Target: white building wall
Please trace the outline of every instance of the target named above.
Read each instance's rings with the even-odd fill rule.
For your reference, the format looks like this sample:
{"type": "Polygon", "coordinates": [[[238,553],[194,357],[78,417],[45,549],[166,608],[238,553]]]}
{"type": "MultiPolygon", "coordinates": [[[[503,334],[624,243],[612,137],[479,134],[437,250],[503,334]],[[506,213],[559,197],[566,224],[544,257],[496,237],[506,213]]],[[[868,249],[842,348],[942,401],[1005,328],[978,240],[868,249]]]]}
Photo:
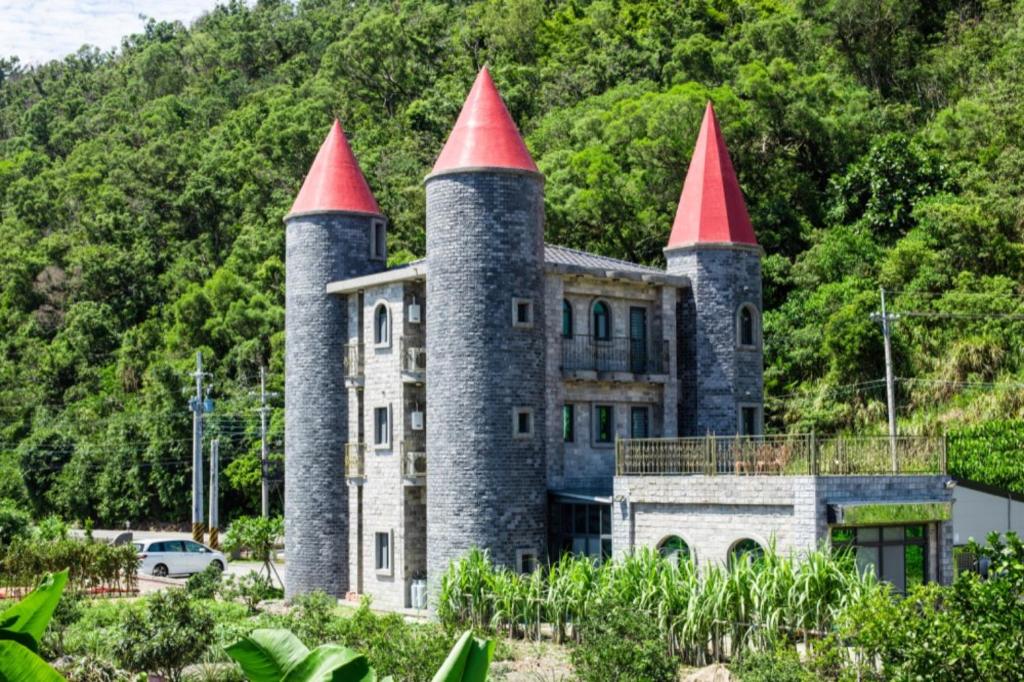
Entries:
{"type": "Polygon", "coordinates": [[[1024,537],[1024,501],[993,493],[974,489],[961,484],[953,489],[953,545],[964,545],[972,538],[981,544],[991,532],[1005,533],[1010,530],[1024,537]]]}

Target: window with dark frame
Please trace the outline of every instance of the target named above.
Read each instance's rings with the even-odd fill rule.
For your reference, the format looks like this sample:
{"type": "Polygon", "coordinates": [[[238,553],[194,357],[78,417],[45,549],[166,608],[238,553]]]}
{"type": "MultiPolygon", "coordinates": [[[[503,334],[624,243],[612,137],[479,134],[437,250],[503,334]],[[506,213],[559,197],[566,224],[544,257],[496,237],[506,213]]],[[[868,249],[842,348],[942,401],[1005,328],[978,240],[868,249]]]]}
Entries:
{"type": "Polygon", "coordinates": [[[749,303],[745,303],[739,309],[737,317],[737,328],[738,346],[748,348],[756,348],[758,345],[757,312],[755,307],[749,303]]]}
{"type": "Polygon", "coordinates": [[[565,404],[562,411],[563,421],[563,442],[575,442],[575,412],[573,404],[565,404]]]}
{"type": "Polygon", "coordinates": [[[513,327],[528,328],[533,326],[533,307],[531,299],[519,298],[513,298],[513,327]]]}
{"type": "Polygon", "coordinates": [[[860,527],[836,527],[831,530],[832,548],[853,550],[858,569],[862,571],[871,566],[879,579],[890,583],[897,592],[904,594],[913,587],[928,582],[932,579],[927,566],[928,546],[926,525],[860,527]]]}
{"type": "Polygon", "coordinates": [[[741,435],[759,435],[758,407],[754,406],[741,406],[741,422],[740,427],[741,435]]]}
{"type": "Polygon", "coordinates": [[[593,337],[597,340],[610,340],[611,336],[611,328],[610,309],[607,303],[603,301],[596,301],[593,306],[593,337]]]}
{"type": "Polygon", "coordinates": [[[514,409],[513,414],[514,436],[517,438],[530,438],[533,434],[533,412],[531,408],[519,407],[514,409]]]}
{"type": "Polygon", "coordinates": [[[390,532],[375,532],[375,568],[379,571],[388,571],[391,569],[390,532]]]}
{"type": "Polygon", "coordinates": [[[650,414],[649,408],[645,406],[633,406],[630,412],[630,434],[631,438],[648,438],[650,434],[649,424],[650,414]]]}
{"type": "Polygon", "coordinates": [[[562,316],[562,334],[563,338],[571,338],[573,335],[573,312],[571,303],[567,300],[563,299],[562,316]]]}
{"type": "Polygon", "coordinates": [[[387,345],[390,341],[390,319],[388,306],[382,303],[376,307],[374,315],[374,343],[377,345],[387,345]]]}
{"type": "Polygon", "coordinates": [[[559,556],[566,554],[591,557],[595,562],[599,563],[610,559],[612,555],[611,506],[607,504],[555,502],[551,507],[552,552],[559,556]]]}
{"type": "Polygon", "coordinates": [[[388,445],[390,442],[389,407],[378,407],[374,409],[374,445],[388,445]]]}
{"type": "Polygon", "coordinates": [[[371,226],[370,253],[370,258],[378,260],[382,260],[386,259],[386,224],[382,221],[374,221],[371,226]]]}
{"type": "Polygon", "coordinates": [[[594,437],[596,443],[612,443],[614,439],[614,432],[613,409],[612,405],[596,405],[594,409],[595,420],[594,437]]]}

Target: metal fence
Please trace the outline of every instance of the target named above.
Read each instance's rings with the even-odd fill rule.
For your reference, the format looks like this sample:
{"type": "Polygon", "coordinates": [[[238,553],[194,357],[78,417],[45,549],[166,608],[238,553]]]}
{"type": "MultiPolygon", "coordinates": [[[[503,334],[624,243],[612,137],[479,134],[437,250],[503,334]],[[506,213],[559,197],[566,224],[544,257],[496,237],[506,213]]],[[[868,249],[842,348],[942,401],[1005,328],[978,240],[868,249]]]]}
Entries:
{"type": "Polygon", "coordinates": [[[946,472],[946,446],[944,437],[908,436],[886,437],[864,436],[820,438],[811,433],[764,436],[712,436],[688,438],[619,439],[616,444],[616,471],[618,475],[856,475],[939,474],[946,472]]]}
{"type": "Polygon", "coordinates": [[[590,371],[629,372],[639,374],[661,374],[667,372],[667,342],[657,343],[642,339],[634,339],[626,337],[614,337],[607,339],[600,339],[587,335],[575,335],[562,339],[562,369],[568,371],[590,371]]]}

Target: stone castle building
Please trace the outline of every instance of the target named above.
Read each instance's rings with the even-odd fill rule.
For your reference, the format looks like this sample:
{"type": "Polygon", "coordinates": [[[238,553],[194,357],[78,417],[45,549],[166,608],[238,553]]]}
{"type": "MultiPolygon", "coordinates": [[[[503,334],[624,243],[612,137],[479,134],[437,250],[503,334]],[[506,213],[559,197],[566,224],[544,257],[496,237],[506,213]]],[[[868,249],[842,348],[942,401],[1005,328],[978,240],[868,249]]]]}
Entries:
{"type": "Polygon", "coordinates": [[[387,224],[336,121],[314,161],[286,222],[286,543],[288,595],[320,588],[339,597],[352,592],[372,595],[375,605],[396,609],[421,605],[421,581],[435,585],[450,561],[474,546],[488,549],[497,562],[526,572],[566,551],[605,559],[644,545],[693,556],[699,565],[755,553],[772,541],[784,550],[810,548],[825,540],[857,546],[858,557],[899,586],[918,580],[946,580],[950,574],[949,499],[941,444],[911,439],[830,439],[763,435],[761,252],[714,111],[708,104],[667,244],[665,270],[544,243],[544,181],[485,68],[479,75],[432,171],[426,178],[426,259],[387,268],[387,224]]]}

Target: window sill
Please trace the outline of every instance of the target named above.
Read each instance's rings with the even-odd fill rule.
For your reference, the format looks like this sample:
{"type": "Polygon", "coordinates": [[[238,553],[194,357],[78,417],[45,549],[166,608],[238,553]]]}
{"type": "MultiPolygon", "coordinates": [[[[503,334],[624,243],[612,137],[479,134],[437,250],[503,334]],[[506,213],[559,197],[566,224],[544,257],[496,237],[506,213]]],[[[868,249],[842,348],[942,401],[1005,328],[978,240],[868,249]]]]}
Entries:
{"type": "Polygon", "coordinates": [[[391,451],[393,449],[391,443],[383,443],[379,444],[374,444],[372,447],[375,452],[387,451],[391,451]]]}
{"type": "Polygon", "coordinates": [[[735,350],[742,351],[746,351],[750,352],[757,351],[761,350],[761,346],[757,345],[737,345],[735,350]]]}
{"type": "Polygon", "coordinates": [[[375,571],[375,575],[382,577],[393,577],[393,572],[390,568],[386,569],[377,568],[375,571]]]}
{"type": "Polygon", "coordinates": [[[374,350],[379,350],[390,349],[392,344],[389,342],[385,343],[374,343],[373,346],[374,350]]]}

